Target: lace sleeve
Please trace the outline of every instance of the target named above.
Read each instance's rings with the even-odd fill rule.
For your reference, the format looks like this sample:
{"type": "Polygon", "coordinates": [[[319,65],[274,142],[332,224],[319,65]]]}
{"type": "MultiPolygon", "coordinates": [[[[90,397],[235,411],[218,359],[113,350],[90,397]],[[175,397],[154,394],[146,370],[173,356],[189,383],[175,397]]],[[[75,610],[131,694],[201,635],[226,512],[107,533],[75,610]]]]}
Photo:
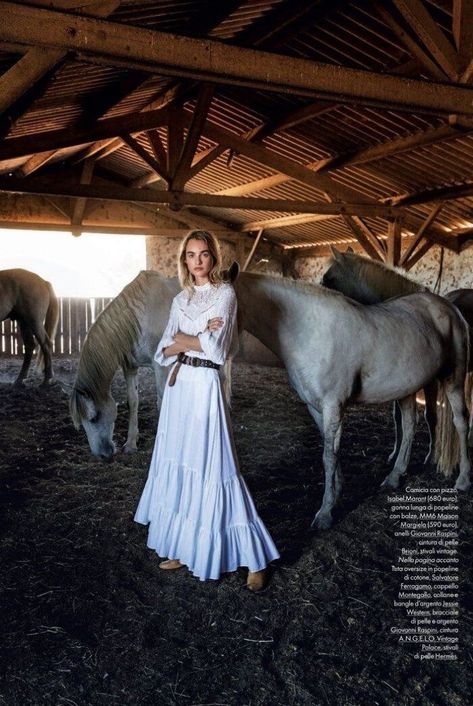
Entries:
{"type": "Polygon", "coordinates": [[[228,286],[222,294],[217,306],[214,316],[222,317],[224,321],[222,326],[218,331],[212,332],[206,331],[198,335],[202,350],[207,358],[217,364],[224,364],[228,355],[231,345],[233,332],[236,321],[237,301],[233,287],[228,286]]]}
{"type": "Polygon", "coordinates": [[[174,298],[171,308],[169,319],[166,327],[161,339],[158,344],[153,360],[162,366],[171,366],[177,359],[177,355],[165,357],[163,353],[163,349],[171,345],[174,341],[174,335],[179,331],[178,312],[178,306],[174,298]]]}

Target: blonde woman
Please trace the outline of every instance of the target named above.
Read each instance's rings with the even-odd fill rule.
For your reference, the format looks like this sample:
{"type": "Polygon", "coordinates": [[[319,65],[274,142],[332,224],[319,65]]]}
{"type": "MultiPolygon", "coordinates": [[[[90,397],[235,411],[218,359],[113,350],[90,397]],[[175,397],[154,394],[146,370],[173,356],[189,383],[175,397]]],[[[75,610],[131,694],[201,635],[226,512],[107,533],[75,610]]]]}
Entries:
{"type": "Polygon", "coordinates": [[[193,231],[181,243],[178,262],[182,290],[173,300],[169,321],[154,358],[160,365],[171,366],[163,398],[154,450],[148,477],[135,517],[136,522],[149,525],[148,546],[167,559],[159,564],[161,569],[178,569],[185,566],[201,580],[218,579],[222,573],[234,571],[240,566],[248,567],[247,587],[257,592],[267,584],[267,563],[279,557],[276,547],[257,513],[248,489],[239,471],[232,436],[228,411],[223,397],[219,369],[227,359],[236,325],[236,298],[232,284],[222,282],[220,248],[215,236],[204,231],[193,231]]]}

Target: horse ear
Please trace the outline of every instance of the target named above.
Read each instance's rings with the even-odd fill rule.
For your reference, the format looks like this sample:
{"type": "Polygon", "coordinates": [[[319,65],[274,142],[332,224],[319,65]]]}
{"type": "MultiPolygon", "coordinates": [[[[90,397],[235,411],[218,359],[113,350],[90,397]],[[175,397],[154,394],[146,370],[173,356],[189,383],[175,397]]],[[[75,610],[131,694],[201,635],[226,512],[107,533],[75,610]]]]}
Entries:
{"type": "Polygon", "coordinates": [[[240,267],[238,263],[239,262],[234,261],[231,265],[228,271],[228,275],[229,281],[233,283],[238,277],[240,271],[240,267]]]}
{"type": "Polygon", "coordinates": [[[343,253],[342,253],[334,246],[330,246],[330,249],[332,253],[334,260],[340,263],[344,262],[343,261],[343,253]]]}
{"type": "Polygon", "coordinates": [[[345,253],[348,253],[355,254],[355,253],[354,249],[350,246],[346,249],[345,253]]]}

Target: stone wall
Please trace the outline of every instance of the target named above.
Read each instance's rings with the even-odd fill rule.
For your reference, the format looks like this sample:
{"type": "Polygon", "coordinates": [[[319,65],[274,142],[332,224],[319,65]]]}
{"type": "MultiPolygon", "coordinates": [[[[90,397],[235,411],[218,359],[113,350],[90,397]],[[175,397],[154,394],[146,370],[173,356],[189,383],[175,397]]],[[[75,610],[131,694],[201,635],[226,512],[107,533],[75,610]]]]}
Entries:
{"type": "MultiPolygon", "coordinates": [[[[465,251],[458,255],[448,250],[444,250],[444,256],[440,292],[442,294],[455,289],[464,288],[473,288],[473,249],[465,251]]],[[[435,246],[406,274],[411,278],[426,286],[433,288],[439,276],[441,251],[441,247],[435,246]]],[[[328,267],[329,257],[313,258],[300,258],[295,259],[295,270],[300,278],[319,283],[323,274],[328,267]]]]}

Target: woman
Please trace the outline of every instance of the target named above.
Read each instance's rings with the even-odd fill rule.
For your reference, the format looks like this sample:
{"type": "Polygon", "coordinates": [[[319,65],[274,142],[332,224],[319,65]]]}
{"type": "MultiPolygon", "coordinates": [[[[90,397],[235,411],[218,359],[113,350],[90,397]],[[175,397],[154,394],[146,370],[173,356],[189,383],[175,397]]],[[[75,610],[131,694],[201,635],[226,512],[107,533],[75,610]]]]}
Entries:
{"type": "Polygon", "coordinates": [[[195,231],[186,236],[181,245],[178,262],[182,291],[173,300],[169,321],[155,355],[155,360],[162,365],[173,365],[167,380],[149,474],[135,517],[136,522],[149,525],[148,546],[169,559],[158,564],[161,569],[176,569],[187,566],[191,572],[202,580],[219,578],[221,573],[234,571],[240,566],[248,567],[247,587],[254,591],[261,590],[266,584],[268,563],[280,555],[257,513],[247,487],[238,469],[228,412],[223,396],[218,370],[227,358],[235,331],[236,313],[236,297],[232,286],[221,279],[221,257],[218,241],[209,232],[195,231]]]}

